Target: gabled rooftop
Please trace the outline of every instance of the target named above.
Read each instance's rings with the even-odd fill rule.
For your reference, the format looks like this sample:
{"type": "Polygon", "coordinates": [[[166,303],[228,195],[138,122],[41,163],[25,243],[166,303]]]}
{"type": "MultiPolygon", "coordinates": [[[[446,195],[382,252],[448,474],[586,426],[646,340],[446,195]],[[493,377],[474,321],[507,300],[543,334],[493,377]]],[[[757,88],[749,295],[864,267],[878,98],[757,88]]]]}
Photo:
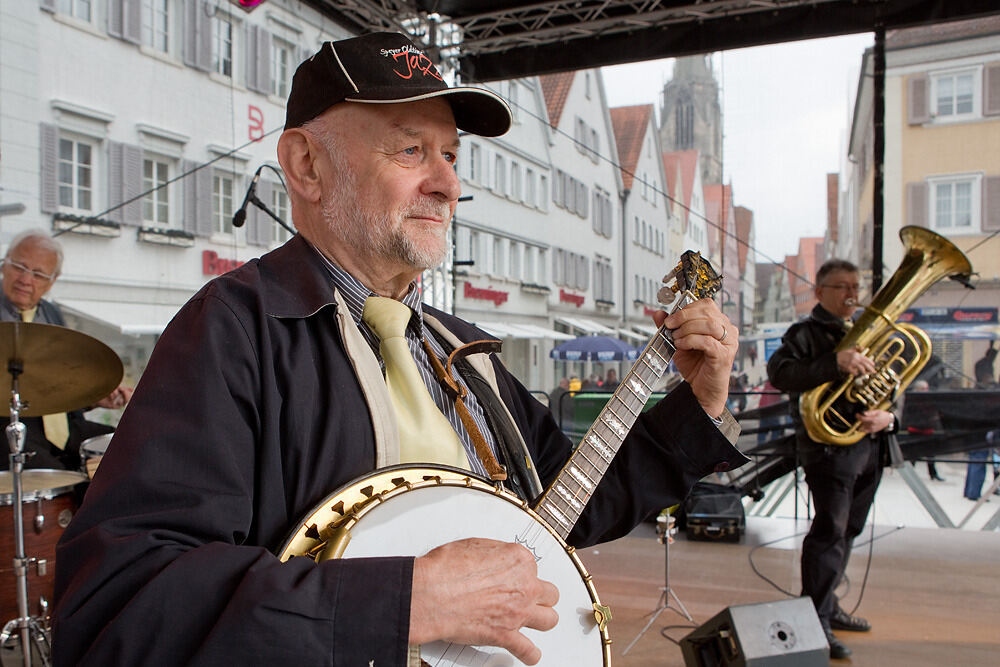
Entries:
{"type": "Polygon", "coordinates": [[[622,173],[623,185],[626,190],[631,190],[648,125],[653,113],[653,105],[647,104],[610,108],[610,112],[618,153],[619,164],[622,173]]]}

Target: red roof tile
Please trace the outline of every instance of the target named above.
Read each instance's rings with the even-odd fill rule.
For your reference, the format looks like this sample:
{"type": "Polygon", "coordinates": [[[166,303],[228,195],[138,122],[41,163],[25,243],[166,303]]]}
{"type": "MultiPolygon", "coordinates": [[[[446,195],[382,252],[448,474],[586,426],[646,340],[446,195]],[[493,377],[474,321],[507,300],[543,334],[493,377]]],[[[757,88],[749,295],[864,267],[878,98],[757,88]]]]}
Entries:
{"type": "Polygon", "coordinates": [[[622,172],[623,185],[626,190],[631,190],[647,127],[653,112],[653,105],[648,104],[611,108],[610,112],[613,128],[618,150],[619,166],[622,172]]]}
{"type": "Polygon", "coordinates": [[[557,127],[569,93],[575,75],[574,71],[543,75],[539,77],[549,117],[550,124],[553,128],[557,127]]]}

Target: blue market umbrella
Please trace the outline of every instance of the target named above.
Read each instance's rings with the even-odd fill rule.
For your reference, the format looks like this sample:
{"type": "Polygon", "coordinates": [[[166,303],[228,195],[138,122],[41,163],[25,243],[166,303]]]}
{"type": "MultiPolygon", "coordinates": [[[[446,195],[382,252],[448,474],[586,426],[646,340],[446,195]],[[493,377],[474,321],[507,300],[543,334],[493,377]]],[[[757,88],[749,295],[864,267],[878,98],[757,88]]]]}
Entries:
{"type": "Polygon", "coordinates": [[[563,343],[553,348],[550,353],[550,357],[558,360],[577,361],[605,361],[636,360],[641,351],[618,339],[605,336],[581,336],[563,343]]]}

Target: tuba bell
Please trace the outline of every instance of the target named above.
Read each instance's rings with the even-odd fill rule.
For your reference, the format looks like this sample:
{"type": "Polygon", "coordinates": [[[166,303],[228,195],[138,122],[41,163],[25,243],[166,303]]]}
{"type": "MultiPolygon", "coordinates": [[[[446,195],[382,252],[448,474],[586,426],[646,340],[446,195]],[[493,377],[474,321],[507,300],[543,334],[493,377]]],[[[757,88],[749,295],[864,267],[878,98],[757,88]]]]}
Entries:
{"type": "Polygon", "coordinates": [[[967,285],[973,268],[964,253],[944,237],[923,227],[905,226],[899,231],[905,250],[901,265],[879,291],[836,348],[835,352],[856,347],[874,363],[875,371],[867,376],[850,377],[838,383],[829,381],[800,395],[799,408],[806,431],[812,440],[834,445],[852,445],[866,435],[853,415],[871,409],[886,409],[898,394],[912,382],[931,356],[931,340],[924,331],[910,324],[897,322],[898,317],[928,288],[944,277],[951,277],[967,285]]]}

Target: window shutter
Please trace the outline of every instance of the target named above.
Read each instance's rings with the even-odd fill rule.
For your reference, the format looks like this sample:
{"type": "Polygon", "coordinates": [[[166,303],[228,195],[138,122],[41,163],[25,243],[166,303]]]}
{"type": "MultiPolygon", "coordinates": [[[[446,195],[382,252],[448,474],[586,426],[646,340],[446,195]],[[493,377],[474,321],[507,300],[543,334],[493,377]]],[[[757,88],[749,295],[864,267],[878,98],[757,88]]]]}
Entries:
{"type": "Polygon", "coordinates": [[[124,210],[121,204],[123,200],[124,167],[123,144],[119,142],[108,141],[108,206],[109,210],[106,217],[114,222],[123,223],[124,210]]]}
{"type": "Polygon", "coordinates": [[[123,223],[137,226],[142,224],[142,211],[143,201],[140,196],[143,191],[142,185],[143,155],[142,149],[135,145],[122,144],[121,201],[126,203],[121,209],[123,223]]]}
{"type": "Polygon", "coordinates": [[[928,184],[924,182],[907,183],[907,203],[908,209],[907,224],[925,227],[929,227],[928,214],[928,184]]]}
{"type": "Polygon", "coordinates": [[[983,99],[983,115],[1000,115],[1000,62],[988,63],[984,68],[983,99]]]}
{"type": "Polygon", "coordinates": [[[185,0],[185,16],[184,61],[186,65],[208,72],[211,68],[211,20],[204,13],[201,0],[185,0]]]}
{"type": "Polygon", "coordinates": [[[140,44],[141,40],[142,12],[141,4],[140,0],[122,0],[123,8],[124,12],[123,17],[123,39],[134,44],[140,44]]]}
{"type": "MultiPolygon", "coordinates": [[[[269,216],[257,206],[250,204],[248,208],[246,239],[248,244],[268,247],[273,237],[271,225],[275,224],[269,216]]],[[[256,196],[270,208],[271,204],[273,184],[262,179],[257,184],[256,196]]]]}
{"type": "Polygon", "coordinates": [[[182,226],[183,230],[192,234],[196,232],[196,222],[198,214],[197,205],[197,179],[200,172],[189,173],[198,166],[197,163],[189,160],[183,160],[181,166],[183,177],[183,213],[182,226]]]}
{"type": "Polygon", "coordinates": [[[205,166],[194,174],[196,182],[196,213],[194,217],[194,232],[196,236],[209,237],[213,234],[213,168],[205,166]]]}
{"type": "Polygon", "coordinates": [[[265,95],[270,93],[270,64],[271,34],[265,29],[251,24],[248,28],[247,41],[247,87],[252,90],[265,95]]]}
{"type": "Polygon", "coordinates": [[[124,30],[124,0],[109,0],[107,10],[107,28],[108,34],[119,39],[123,38],[124,30]]]}
{"type": "Polygon", "coordinates": [[[930,121],[929,78],[926,74],[918,74],[910,77],[907,82],[908,90],[908,121],[911,125],[924,123],[930,121]]]}
{"type": "Polygon", "coordinates": [[[983,200],[982,223],[982,230],[990,232],[1000,230],[1000,175],[987,176],[983,180],[983,200]]]}
{"type": "Polygon", "coordinates": [[[41,123],[40,128],[40,168],[41,173],[40,192],[40,210],[44,213],[57,213],[59,207],[57,174],[58,170],[58,129],[54,124],[41,123]]]}

